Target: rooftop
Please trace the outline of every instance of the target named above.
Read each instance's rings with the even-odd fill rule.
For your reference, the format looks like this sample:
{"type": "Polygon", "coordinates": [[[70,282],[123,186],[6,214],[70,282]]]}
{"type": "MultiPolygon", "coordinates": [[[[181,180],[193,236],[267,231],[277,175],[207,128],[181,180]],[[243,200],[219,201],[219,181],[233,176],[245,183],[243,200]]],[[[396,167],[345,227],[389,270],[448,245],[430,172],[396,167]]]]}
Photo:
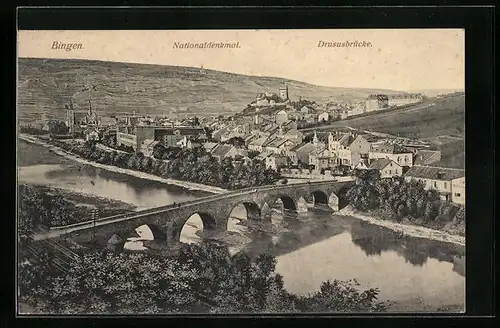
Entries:
{"type": "Polygon", "coordinates": [[[223,144],[219,144],[217,147],[212,150],[212,154],[215,156],[219,156],[221,157],[223,156],[230,151],[233,147],[233,146],[223,144]]]}
{"type": "Polygon", "coordinates": [[[423,166],[415,165],[406,172],[405,176],[416,178],[423,178],[437,180],[444,180],[448,181],[453,180],[459,178],[465,177],[465,171],[462,169],[447,168],[441,167],[423,166]]]}
{"type": "MultiPolygon", "coordinates": [[[[377,159],[372,162],[369,167],[371,169],[376,169],[381,170],[383,169],[392,162],[393,162],[391,159],[377,159]]],[[[394,162],[394,164],[400,166],[400,165],[394,162]]]]}
{"type": "Polygon", "coordinates": [[[387,100],[389,99],[387,95],[383,94],[372,94],[368,96],[368,99],[371,100],[387,100]]]}
{"type": "Polygon", "coordinates": [[[437,161],[440,159],[440,153],[442,153],[438,150],[418,150],[415,159],[414,164],[417,165],[422,165],[432,160],[437,161]]]}

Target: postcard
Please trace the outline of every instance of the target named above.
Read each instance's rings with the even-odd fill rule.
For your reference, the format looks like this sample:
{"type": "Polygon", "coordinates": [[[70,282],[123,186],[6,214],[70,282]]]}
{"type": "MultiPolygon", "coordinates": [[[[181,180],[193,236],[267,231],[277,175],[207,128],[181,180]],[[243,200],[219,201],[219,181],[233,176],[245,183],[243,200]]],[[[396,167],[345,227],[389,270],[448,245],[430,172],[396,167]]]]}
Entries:
{"type": "Polygon", "coordinates": [[[465,311],[465,69],[464,29],[294,29],[276,30],[18,30],[17,95],[18,240],[17,295],[18,314],[198,314],[413,313],[422,312],[461,313],[465,311]]]}

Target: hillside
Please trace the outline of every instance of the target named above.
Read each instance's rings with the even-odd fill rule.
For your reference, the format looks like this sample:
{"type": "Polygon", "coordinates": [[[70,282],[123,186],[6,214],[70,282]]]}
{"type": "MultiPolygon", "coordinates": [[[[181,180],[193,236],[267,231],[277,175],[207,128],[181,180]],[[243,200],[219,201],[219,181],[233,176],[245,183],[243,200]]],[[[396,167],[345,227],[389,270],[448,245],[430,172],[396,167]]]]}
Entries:
{"type": "Polygon", "coordinates": [[[350,126],[348,127],[356,128],[406,137],[422,139],[429,141],[442,151],[442,161],[438,164],[443,166],[463,168],[464,162],[465,98],[464,94],[441,98],[429,99],[426,103],[430,103],[435,105],[431,106],[425,104],[385,113],[377,113],[367,116],[343,120],[329,126],[318,128],[316,129],[325,131],[336,128],[350,126]]]}
{"type": "Polygon", "coordinates": [[[255,98],[256,94],[264,91],[277,92],[282,82],[288,85],[290,98],[295,101],[299,96],[319,102],[329,99],[360,101],[366,98],[369,93],[394,93],[395,91],[368,89],[334,88],[317,86],[302,82],[272,77],[262,77],[242,75],[212,70],[189,67],[168,66],[81,60],[19,58],[18,63],[18,108],[20,121],[34,121],[43,118],[64,117],[64,107],[72,96],[76,108],[86,108],[91,97],[92,103],[97,110],[111,114],[134,111],[148,115],[189,114],[213,115],[218,114],[233,114],[241,111],[255,98]],[[85,91],[81,92],[85,85],[97,85],[97,91],[85,91]]]}

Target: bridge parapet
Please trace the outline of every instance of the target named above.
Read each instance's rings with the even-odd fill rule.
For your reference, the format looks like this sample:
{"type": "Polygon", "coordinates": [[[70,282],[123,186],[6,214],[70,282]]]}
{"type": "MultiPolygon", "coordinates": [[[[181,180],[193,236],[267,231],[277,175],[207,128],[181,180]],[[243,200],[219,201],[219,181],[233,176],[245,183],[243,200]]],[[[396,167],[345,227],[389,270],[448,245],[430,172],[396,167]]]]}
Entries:
{"type": "Polygon", "coordinates": [[[228,221],[232,211],[238,204],[243,204],[247,212],[247,217],[252,220],[269,220],[270,210],[278,199],[282,200],[285,210],[295,211],[299,209],[297,203],[301,198],[305,199],[312,195],[312,205],[319,204],[332,207],[335,211],[339,209],[339,194],[341,190],[346,188],[355,182],[351,181],[336,182],[332,181],[320,181],[316,182],[251,188],[206,197],[179,204],[173,204],[122,215],[104,218],[94,221],[89,221],[63,227],[53,228],[46,237],[68,234],[77,242],[89,242],[93,237],[94,232],[101,235],[103,239],[110,238],[114,233],[126,240],[134,229],[142,225],[153,226],[166,235],[166,244],[175,243],[179,241],[182,229],[188,219],[195,214],[199,214],[204,226],[204,230],[209,230],[215,232],[221,232],[226,230],[228,221]]]}

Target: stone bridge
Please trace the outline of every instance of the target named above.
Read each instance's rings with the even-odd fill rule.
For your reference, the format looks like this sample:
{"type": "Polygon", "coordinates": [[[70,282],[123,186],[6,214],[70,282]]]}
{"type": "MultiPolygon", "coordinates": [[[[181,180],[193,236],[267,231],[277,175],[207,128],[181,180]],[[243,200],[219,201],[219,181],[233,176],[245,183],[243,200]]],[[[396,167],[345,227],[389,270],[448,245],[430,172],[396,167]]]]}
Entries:
{"type": "Polygon", "coordinates": [[[195,214],[199,215],[203,223],[204,234],[219,233],[227,230],[228,221],[234,208],[239,205],[243,205],[247,212],[247,219],[261,221],[270,223],[271,210],[280,199],[282,204],[282,211],[289,213],[296,213],[306,211],[310,208],[318,207],[325,208],[335,211],[346,205],[345,194],[354,181],[320,181],[315,182],[267,186],[243,189],[206,197],[187,202],[159,207],[116,216],[108,217],[61,227],[53,227],[47,232],[34,235],[33,239],[38,240],[66,236],[78,243],[88,243],[94,240],[95,235],[100,237],[98,243],[104,246],[108,239],[115,234],[125,239],[138,227],[142,225],[148,225],[152,231],[155,239],[165,240],[167,245],[173,247],[179,243],[182,228],[188,219],[195,214]]]}

